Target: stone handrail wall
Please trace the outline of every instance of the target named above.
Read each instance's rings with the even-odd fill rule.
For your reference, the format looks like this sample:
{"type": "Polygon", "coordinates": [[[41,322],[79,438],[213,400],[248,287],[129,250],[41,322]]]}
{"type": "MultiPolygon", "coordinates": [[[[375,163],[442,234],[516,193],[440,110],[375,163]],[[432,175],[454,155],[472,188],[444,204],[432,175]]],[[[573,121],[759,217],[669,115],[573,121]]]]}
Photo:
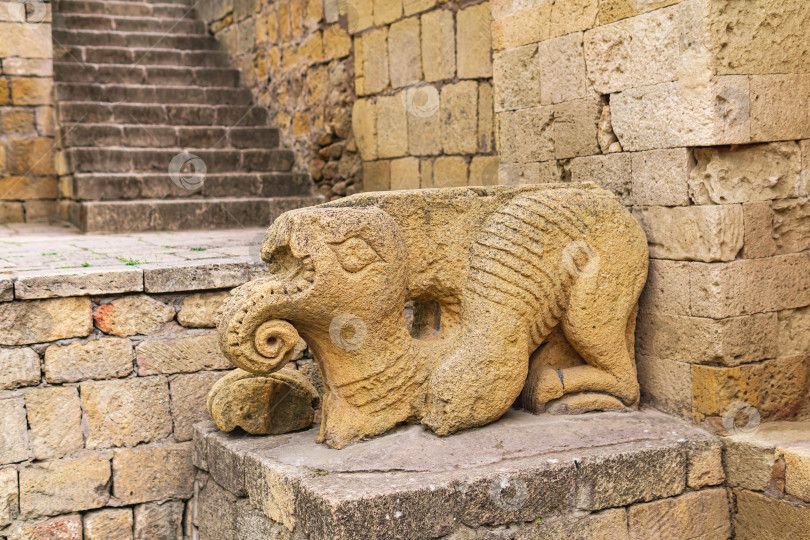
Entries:
{"type": "Polygon", "coordinates": [[[31,3],[0,2],[0,127],[0,223],[49,220],[56,212],[57,184],[54,155],[54,131],[51,22],[51,5],[39,0],[31,3]]]}
{"type": "Polygon", "coordinates": [[[810,160],[808,29],[810,6],[805,2],[698,0],[643,2],[593,0],[523,3],[493,0],[494,82],[501,184],[591,180],[615,192],[634,213],[648,236],[651,258],[649,280],[641,299],[636,338],[637,365],[644,400],[666,411],[713,424],[751,405],[763,420],[808,418],[810,291],[808,167],[810,160]]]}

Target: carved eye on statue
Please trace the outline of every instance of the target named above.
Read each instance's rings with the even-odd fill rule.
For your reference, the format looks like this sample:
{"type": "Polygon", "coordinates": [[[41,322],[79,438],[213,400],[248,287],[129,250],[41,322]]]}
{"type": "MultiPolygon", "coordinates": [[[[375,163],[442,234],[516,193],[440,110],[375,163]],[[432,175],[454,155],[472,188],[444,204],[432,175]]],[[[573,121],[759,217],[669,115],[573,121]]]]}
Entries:
{"type": "Polygon", "coordinates": [[[330,245],[343,269],[351,273],[356,273],[375,262],[382,260],[375,250],[364,241],[357,237],[352,237],[340,243],[330,245]]]}

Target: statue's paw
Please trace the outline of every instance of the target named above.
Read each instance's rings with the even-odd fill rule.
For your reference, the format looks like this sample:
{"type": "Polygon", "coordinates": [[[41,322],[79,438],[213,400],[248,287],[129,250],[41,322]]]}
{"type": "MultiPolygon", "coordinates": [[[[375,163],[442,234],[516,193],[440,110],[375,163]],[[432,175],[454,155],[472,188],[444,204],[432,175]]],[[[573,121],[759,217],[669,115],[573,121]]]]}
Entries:
{"type": "Polygon", "coordinates": [[[228,374],[215,384],[209,394],[207,406],[209,413],[219,428],[224,431],[231,431],[239,426],[251,434],[280,434],[307,428],[312,424],[314,417],[314,407],[318,399],[317,391],[298,371],[291,367],[286,368],[266,376],[255,375],[239,369],[228,374]]]}
{"type": "Polygon", "coordinates": [[[607,394],[586,392],[569,394],[548,403],[545,411],[551,414],[580,414],[597,411],[628,412],[634,409],[625,406],[618,398],[607,394]]]}
{"type": "Polygon", "coordinates": [[[545,410],[548,403],[556,399],[563,397],[564,391],[562,380],[556,370],[546,366],[531,369],[523,389],[521,396],[521,403],[525,409],[536,414],[542,413],[545,410]]]}

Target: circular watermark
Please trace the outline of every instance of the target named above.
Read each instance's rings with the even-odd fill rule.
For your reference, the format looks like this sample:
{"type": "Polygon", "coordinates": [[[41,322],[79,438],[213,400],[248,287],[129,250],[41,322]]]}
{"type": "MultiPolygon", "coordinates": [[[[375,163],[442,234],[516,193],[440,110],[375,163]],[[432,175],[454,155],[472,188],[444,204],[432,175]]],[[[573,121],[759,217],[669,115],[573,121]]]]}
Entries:
{"type": "Polygon", "coordinates": [[[203,160],[196,155],[186,152],[181,152],[172,159],[169,165],[169,174],[173,183],[182,188],[190,191],[194,191],[202,188],[207,171],[207,167],[203,160]]]}
{"type": "Polygon", "coordinates": [[[796,184],[796,190],[798,198],[802,200],[805,203],[810,202],[810,169],[804,169],[799,173],[796,184]]]}
{"type": "Polygon", "coordinates": [[[347,29],[350,34],[356,33],[359,29],[361,25],[361,17],[360,13],[352,0],[338,0],[338,14],[346,16],[347,24],[347,29]]]}
{"type": "Polygon", "coordinates": [[[562,252],[562,264],[569,275],[576,278],[593,276],[598,272],[600,259],[598,252],[591,246],[584,241],[580,240],[569,243],[562,252]]]}
{"type": "Polygon", "coordinates": [[[753,433],[760,427],[761,420],[759,411],[753,406],[748,403],[741,401],[735,401],[727,406],[724,410],[722,416],[722,422],[723,426],[728,433],[741,434],[753,433]]]}
{"type": "Polygon", "coordinates": [[[427,83],[421,83],[413,87],[407,89],[402,95],[403,104],[407,112],[415,117],[426,118],[432,116],[438,111],[440,104],[440,98],[438,90],[433,86],[427,83]]]}
{"type": "Polygon", "coordinates": [[[48,10],[47,4],[41,0],[23,0],[25,1],[12,2],[9,4],[10,18],[15,22],[33,24],[39,24],[47,20],[48,10]]]}
{"type": "Polygon", "coordinates": [[[353,315],[344,313],[334,317],[329,326],[329,333],[331,338],[336,345],[341,348],[348,351],[357,350],[363,345],[367,335],[367,326],[362,320],[353,315]]]}
{"type": "Polygon", "coordinates": [[[527,487],[524,481],[518,478],[511,478],[507,476],[503,476],[495,478],[491,481],[489,491],[492,502],[503,509],[512,511],[520,509],[524,505],[528,495],[527,487]]]}

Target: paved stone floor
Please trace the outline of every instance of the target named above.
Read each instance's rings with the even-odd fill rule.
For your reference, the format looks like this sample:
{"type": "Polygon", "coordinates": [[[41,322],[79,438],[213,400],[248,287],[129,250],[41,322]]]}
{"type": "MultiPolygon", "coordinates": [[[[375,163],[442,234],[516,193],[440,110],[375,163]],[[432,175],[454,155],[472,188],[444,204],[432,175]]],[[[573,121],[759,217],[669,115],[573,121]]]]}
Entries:
{"type": "Polygon", "coordinates": [[[157,263],[176,263],[181,267],[187,260],[195,263],[214,262],[260,262],[259,249],[265,228],[253,228],[207,231],[164,232],[99,235],[84,235],[71,226],[27,224],[0,224],[0,275],[14,277],[16,273],[33,271],[106,267],[137,267],[157,263]]]}

